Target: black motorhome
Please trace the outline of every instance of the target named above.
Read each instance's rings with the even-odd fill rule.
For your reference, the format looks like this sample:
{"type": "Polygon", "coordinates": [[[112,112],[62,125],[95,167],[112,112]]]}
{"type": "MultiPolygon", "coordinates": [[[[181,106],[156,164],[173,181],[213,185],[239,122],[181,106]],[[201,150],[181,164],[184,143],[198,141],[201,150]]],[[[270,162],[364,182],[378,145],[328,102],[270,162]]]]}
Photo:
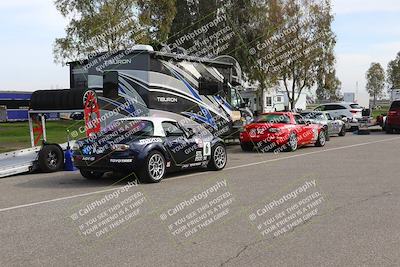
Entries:
{"type": "MultiPolygon", "coordinates": [[[[223,136],[228,136],[238,131],[238,128],[251,119],[251,113],[246,107],[238,92],[237,87],[241,82],[241,69],[232,57],[222,57],[213,60],[201,58],[196,58],[181,54],[166,53],[154,51],[151,46],[139,45],[130,50],[109,54],[105,53],[97,55],[88,60],[69,63],[70,67],[71,88],[87,88],[98,92],[100,105],[102,114],[108,111],[118,109],[118,115],[111,118],[114,119],[129,116],[155,116],[166,117],[180,121],[185,121],[189,118],[196,123],[204,126],[211,132],[223,136]]],[[[110,120],[102,122],[104,126],[108,124],[110,120]]]]}

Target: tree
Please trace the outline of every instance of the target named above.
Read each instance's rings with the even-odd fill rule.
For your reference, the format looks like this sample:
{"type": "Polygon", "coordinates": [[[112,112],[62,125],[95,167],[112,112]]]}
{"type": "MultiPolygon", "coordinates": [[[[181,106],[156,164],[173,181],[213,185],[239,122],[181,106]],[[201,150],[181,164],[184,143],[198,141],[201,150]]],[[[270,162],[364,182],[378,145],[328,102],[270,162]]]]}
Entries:
{"type": "Polygon", "coordinates": [[[267,44],[279,30],[283,24],[283,20],[281,16],[282,8],[278,0],[265,1],[261,0],[238,0],[236,1],[231,1],[227,7],[227,9],[232,27],[235,31],[236,37],[232,39],[229,50],[229,54],[238,60],[248,81],[257,85],[257,96],[262,99],[261,106],[263,106],[264,99],[262,96],[264,91],[270,89],[278,83],[278,76],[273,73],[268,65],[268,57],[275,48],[267,44]]]}
{"type": "Polygon", "coordinates": [[[333,71],[325,74],[324,73],[324,77],[322,81],[318,81],[318,87],[316,91],[318,101],[319,100],[325,100],[338,101],[342,98],[341,93],[341,85],[342,85],[341,81],[337,78],[335,70],[331,70],[333,71]]]}
{"type": "Polygon", "coordinates": [[[387,81],[389,89],[390,90],[396,89],[400,89],[400,51],[397,55],[396,59],[393,60],[389,62],[387,72],[387,81]]]}
{"type": "Polygon", "coordinates": [[[276,49],[284,47],[283,52],[274,57],[274,65],[273,70],[277,76],[281,78],[290,103],[290,108],[294,108],[301,94],[305,88],[311,88],[318,82],[329,80],[337,82],[336,78],[328,77],[334,74],[334,58],[333,49],[336,43],[336,38],[331,28],[333,18],[331,5],[329,0],[320,1],[318,0],[289,0],[283,5],[282,12],[282,16],[285,22],[285,34],[278,40],[276,49]]]}
{"type": "MultiPolygon", "coordinates": [[[[330,0],[289,0],[285,1],[277,0],[266,1],[262,0],[229,0],[225,1],[213,0],[200,0],[196,1],[184,0],[178,0],[178,12],[172,27],[181,29],[185,26],[192,29],[203,25],[212,20],[222,12],[226,14],[228,18],[226,22],[235,32],[235,37],[229,41],[229,48],[224,53],[236,58],[240,64],[245,75],[249,81],[257,84],[259,90],[258,95],[280,82],[284,85],[292,108],[294,107],[304,88],[310,88],[319,82],[321,91],[329,90],[328,94],[332,99],[336,97],[341,84],[335,75],[335,57],[333,52],[336,40],[331,28],[333,18],[331,9],[330,0]],[[190,23],[184,23],[189,13],[191,18],[190,23]],[[198,6],[213,7],[199,9],[198,6]]],[[[191,44],[187,42],[183,47],[188,48],[191,44]]]]}
{"type": "Polygon", "coordinates": [[[139,14],[140,23],[146,28],[152,43],[155,44],[159,44],[165,42],[168,38],[170,31],[172,22],[176,14],[176,0],[138,0],[140,16],[139,14]]]}
{"type": "Polygon", "coordinates": [[[385,72],[383,68],[380,63],[372,63],[366,74],[367,84],[366,88],[370,96],[373,97],[373,105],[375,108],[377,98],[379,98],[382,94],[384,90],[385,86],[385,72]]]}
{"type": "Polygon", "coordinates": [[[151,43],[157,41],[161,41],[168,35],[170,28],[170,24],[175,14],[175,0],[149,0],[145,1],[133,0],[56,0],[55,3],[57,9],[62,15],[70,20],[69,24],[66,28],[66,36],[55,40],[53,52],[55,57],[55,61],[61,63],[87,58],[89,54],[104,52],[111,52],[126,49],[137,43],[151,43]]]}
{"type": "MultiPolygon", "coordinates": [[[[172,22],[171,29],[171,35],[168,40],[168,44],[171,44],[175,42],[182,36],[192,31],[192,27],[195,22],[194,16],[196,12],[195,9],[195,3],[187,0],[176,0],[176,16],[172,22]]],[[[187,43],[183,44],[182,47],[187,48],[191,47],[193,44],[193,40],[188,40],[187,43]]]]}

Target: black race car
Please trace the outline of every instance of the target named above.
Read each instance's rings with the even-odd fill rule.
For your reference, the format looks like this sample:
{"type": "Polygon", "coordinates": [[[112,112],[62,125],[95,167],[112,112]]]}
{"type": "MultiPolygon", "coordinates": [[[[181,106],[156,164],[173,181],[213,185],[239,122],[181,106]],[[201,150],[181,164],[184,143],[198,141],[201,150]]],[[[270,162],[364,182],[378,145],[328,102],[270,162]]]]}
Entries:
{"type": "Polygon", "coordinates": [[[76,142],[73,149],[74,164],[85,178],[92,179],[101,178],[105,172],[112,171],[126,173],[134,173],[141,181],[152,182],[160,182],[167,172],[179,170],[204,167],[214,170],[222,170],[227,162],[226,148],[223,140],[203,131],[195,131],[191,128],[184,127],[174,120],[165,118],[141,117],[143,118],[128,118],[116,120],[105,129],[96,135],[76,142]]]}

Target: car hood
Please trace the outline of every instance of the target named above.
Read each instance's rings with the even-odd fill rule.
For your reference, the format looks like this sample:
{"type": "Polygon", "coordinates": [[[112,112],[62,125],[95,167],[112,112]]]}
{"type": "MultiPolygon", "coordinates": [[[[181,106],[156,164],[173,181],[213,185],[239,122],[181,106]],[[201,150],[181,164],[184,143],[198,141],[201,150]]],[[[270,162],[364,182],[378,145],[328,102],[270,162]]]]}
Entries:
{"type": "Polygon", "coordinates": [[[289,128],[293,125],[288,124],[278,123],[253,123],[248,125],[244,128],[247,130],[256,129],[264,129],[266,130],[272,128],[278,128],[282,129],[289,128]]]}

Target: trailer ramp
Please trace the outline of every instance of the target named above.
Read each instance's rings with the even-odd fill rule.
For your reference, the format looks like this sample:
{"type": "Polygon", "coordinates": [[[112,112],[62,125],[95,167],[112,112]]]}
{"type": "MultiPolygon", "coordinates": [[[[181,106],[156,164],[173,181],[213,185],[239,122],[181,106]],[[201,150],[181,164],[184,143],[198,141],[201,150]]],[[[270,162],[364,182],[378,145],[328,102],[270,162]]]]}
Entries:
{"type": "Polygon", "coordinates": [[[29,148],[0,154],[0,178],[9,176],[19,174],[25,173],[31,171],[35,161],[37,160],[39,152],[42,148],[38,146],[38,147],[29,148]]]}

